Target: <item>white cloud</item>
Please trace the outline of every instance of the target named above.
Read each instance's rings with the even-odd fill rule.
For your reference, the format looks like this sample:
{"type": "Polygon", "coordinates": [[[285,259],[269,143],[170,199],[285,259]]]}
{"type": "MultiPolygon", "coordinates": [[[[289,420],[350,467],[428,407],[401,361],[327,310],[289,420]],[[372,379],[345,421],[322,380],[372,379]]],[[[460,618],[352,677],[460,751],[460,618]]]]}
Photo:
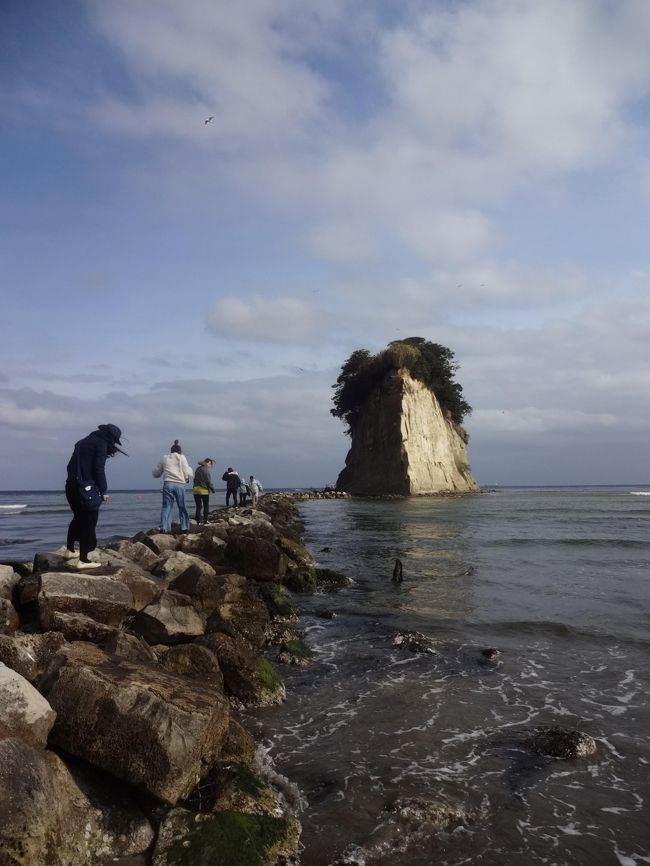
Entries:
{"type": "Polygon", "coordinates": [[[208,316],[208,328],[214,333],[223,337],[253,341],[264,341],[283,344],[303,344],[322,340],[329,324],[329,315],[297,297],[280,297],[274,298],[254,297],[250,301],[228,296],[217,302],[208,316]]]}

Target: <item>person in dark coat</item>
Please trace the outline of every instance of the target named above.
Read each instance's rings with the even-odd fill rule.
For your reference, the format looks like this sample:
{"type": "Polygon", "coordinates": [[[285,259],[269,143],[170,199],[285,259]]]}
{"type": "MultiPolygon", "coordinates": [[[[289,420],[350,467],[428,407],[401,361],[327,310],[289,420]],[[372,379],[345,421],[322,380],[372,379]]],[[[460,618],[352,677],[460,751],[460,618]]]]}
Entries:
{"type": "Polygon", "coordinates": [[[88,556],[96,547],[96,528],[99,510],[87,510],[82,508],[79,490],[79,482],[94,483],[98,489],[104,503],[109,501],[105,471],[106,460],[116,454],[121,444],[121,430],[115,424],[103,424],[87,436],[77,442],[67,467],[67,478],[65,488],[66,497],[73,514],[68,530],[65,557],[72,560],[79,556],[75,566],[81,570],[100,567],[100,563],[90,562],[88,556]],[[79,542],[79,554],[75,550],[75,542],[79,542]]]}
{"type": "Polygon", "coordinates": [[[241,483],[240,475],[230,466],[223,475],[222,480],[226,482],[226,507],[228,507],[230,498],[232,495],[233,505],[236,508],[238,499],[238,494],[241,483]]]}

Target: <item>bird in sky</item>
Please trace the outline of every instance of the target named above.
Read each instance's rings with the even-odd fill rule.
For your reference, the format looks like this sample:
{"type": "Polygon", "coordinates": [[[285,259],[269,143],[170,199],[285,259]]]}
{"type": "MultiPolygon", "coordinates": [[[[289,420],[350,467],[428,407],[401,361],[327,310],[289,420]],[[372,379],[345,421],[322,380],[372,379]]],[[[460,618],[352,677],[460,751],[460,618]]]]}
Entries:
{"type": "Polygon", "coordinates": [[[204,121],[204,125],[206,125],[213,121],[214,117],[215,116],[210,116],[204,121]]]}

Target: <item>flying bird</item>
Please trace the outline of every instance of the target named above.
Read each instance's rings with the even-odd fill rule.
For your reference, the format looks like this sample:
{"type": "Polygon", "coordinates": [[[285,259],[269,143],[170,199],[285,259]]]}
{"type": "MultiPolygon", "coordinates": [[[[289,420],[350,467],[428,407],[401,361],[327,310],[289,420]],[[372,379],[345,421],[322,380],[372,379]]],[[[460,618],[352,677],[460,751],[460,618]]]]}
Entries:
{"type": "Polygon", "coordinates": [[[204,121],[204,125],[206,125],[213,121],[214,117],[215,116],[210,116],[204,121]]]}

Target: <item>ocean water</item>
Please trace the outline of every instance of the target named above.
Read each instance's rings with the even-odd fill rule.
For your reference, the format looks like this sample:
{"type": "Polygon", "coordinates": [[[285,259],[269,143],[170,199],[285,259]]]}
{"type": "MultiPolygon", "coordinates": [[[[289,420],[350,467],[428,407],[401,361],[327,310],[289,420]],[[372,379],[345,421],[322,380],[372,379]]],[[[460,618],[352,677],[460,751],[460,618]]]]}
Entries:
{"type": "Polygon", "coordinates": [[[254,711],[248,718],[269,749],[279,771],[297,783],[305,799],[303,866],[328,866],[348,846],[361,846],[353,863],[411,866],[478,864],[509,866],[584,864],[631,866],[650,863],[650,639],[650,496],[636,495],[645,491],[627,488],[508,489],[455,499],[313,501],[302,505],[307,542],[322,566],[338,569],[353,577],[355,585],[334,595],[303,597],[302,625],[316,658],[309,669],[281,668],[290,697],[282,707],[254,711]],[[531,755],[521,739],[539,724],[575,727],[596,739],[596,755],[570,761],[531,755]],[[468,814],[464,824],[439,833],[396,823],[385,809],[402,797],[426,798],[462,808],[468,814]],[[397,629],[418,630],[436,640],[436,654],[415,655],[391,645],[397,629]],[[395,557],[402,559],[404,582],[396,586],[391,579],[395,557]],[[495,647],[502,653],[491,664],[480,652],[495,647]],[[330,621],[316,615],[325,607],[337,612],[330,621]]]}

